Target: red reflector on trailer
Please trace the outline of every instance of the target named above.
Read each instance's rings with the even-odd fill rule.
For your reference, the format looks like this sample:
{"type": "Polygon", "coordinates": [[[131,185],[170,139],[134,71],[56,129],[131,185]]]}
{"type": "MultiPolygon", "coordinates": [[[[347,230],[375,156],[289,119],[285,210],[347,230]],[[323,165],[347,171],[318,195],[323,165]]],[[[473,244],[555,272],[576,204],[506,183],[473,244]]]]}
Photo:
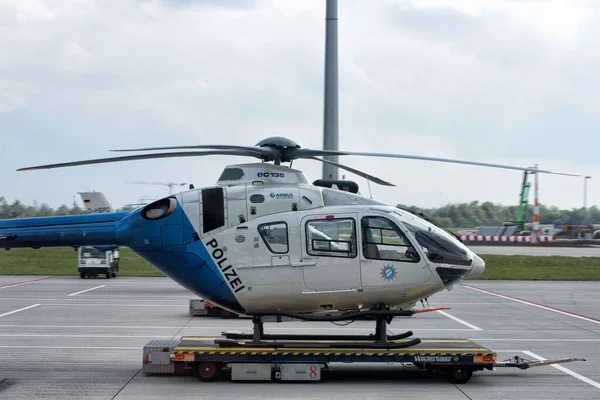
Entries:
{"type": "Polygon", "coordinates": [[[326,218],[327,220],[331,220],[335,218],[334,217],[333,215],[327,215],[326,218]]]}

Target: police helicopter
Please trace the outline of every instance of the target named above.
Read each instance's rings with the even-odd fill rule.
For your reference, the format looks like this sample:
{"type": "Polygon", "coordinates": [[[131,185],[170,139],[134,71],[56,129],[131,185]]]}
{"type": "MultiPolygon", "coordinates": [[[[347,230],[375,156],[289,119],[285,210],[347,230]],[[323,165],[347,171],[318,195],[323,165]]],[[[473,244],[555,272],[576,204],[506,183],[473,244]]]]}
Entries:
{"type": "Polygon", "coordinates": [[[350,340],[363,339],[388,348],[408,347],[420,342],[419,338],[397,342],[393,340],[412,336],[411,331],[392,336],[387,334],[386,327],[394,317],[415,315],[415,303],[451,287],[463,279],[480,275],[485,269],[484,261],[450,232],[429,218],[360,195],[357,184],[351,181],[318,180],[311,183],[302,171],[292,168],[293,160],[308,159],[330,164],[382,185],[395,186],[389,182],[342,164],[321,158],[329,155],[379,157],[424,160],[554,174],[550,171],[523,167],[411,155],[307,149],[284,137],[270,137],[253,146],[217,145],[176,146],[121,150],[114,151],[151,151],[149,153],[37,166],[18,169],[22,171],[146,159],[219,155],[255,157],[261,162],[226,166],[214,186],[181,191],[128,212],[0,220],[0,248],[73,246],[126,246],[183,287],[227,310],[253,317],[254,334],[232,333],[224,340],[251,339],[257,346],[264,339],[311,339],[314,335],[266,335],[263,329],[263,321],[291,318],[312,321],[347,321],[375,319],[375,333],[367,336],[335,336],[340,346],[351,347],[350,340]],[[155,150],[178,150],[159,153],[155,150]]]}

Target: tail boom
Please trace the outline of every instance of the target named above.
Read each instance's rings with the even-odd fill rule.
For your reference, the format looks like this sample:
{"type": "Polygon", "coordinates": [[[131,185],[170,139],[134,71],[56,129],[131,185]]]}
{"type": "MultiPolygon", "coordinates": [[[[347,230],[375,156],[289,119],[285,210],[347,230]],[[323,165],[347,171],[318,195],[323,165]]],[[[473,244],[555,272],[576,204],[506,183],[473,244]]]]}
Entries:
{"type": "Polygon", "coordinates": [[[0,220],[0,247],[5,249],[31,247],[31,248],[50,247],[112,245],[118,245],[116,224],[129,213],[126,212],[112,213],[28,218],[0,220]]]}

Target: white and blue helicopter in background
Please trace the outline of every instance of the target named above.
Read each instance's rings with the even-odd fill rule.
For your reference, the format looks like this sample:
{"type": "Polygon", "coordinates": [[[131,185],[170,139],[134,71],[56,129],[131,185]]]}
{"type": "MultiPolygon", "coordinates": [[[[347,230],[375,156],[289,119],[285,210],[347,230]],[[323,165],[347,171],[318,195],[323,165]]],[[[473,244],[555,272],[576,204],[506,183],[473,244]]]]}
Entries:
{"type": "Polygon", "coordinates": [[[411,336],[411,332],[390,336],[385,328],[395,316],[411,316],[416,303],[452,286],[463,279],[480,275],[485,269],[484,261],[451,233],[429,218],[360,195],[357,184],[351,181],[317,180],[311,184],[304,173],[290,166],[295,159],[311,159],[330,164],[382,185],[395,185],[350,167],[321,158],[328,155],[380,157],[437,161],[554,174],[550,171],[523,167],[408,155],[307,149],[286,138],[272,137],[261,141],[255,146],[211,145],[159,147],[116,151],[180,150],[163,153],[149,153],[23,168],[19,171],[158,158],[222,155],[254,157],[262,162],[227,166],[214,186],[187,190],[158,200],[132,211],[82,215],[0,220],[0,248],[78,246],[126,246],[183,287],[227,310],[254,317],[254,334],[238,334],[258,342],[266,337],[304,339],[310,335],[266,335],[263,330],[263,321],[285,317],[313,321],[351,321],[361,319],[376,319],[375,334],[360,337],[388,347],[407,347],[419,343],[419,339],[392,343],[396,339],[411,336]]]}

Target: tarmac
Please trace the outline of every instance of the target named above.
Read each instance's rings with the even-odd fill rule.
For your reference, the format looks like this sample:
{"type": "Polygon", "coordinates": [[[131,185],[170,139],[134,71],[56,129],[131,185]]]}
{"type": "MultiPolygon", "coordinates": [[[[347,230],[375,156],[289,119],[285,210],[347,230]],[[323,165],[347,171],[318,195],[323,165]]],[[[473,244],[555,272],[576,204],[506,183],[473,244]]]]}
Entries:
{"type": "MultiPolygon", "coordinates": [[[[458,285],[450,292],[443,292],[429,299],[429,306],[451,307],[447,311],[418,314],[411,318],[396,318],[388,329],[395,334],[411,329],[417,338],[468,338],[497,352],[500,360],[518,356],[531,359],[581,357],[587,361],[520,370],[509,368],[475,372],[471,381],[461,385],[450,384],[442,378],[420,371],[406,372],[401,365],[355,364],[331,365],[335,369],[324,381],[313,383],[295,383],[277,382],[255,383],[224,382],[204,383],[191,376],[146,376],[141,371],[143,345],[152,339],[175,338],[185,335],[218,335],[225,329],[252,330],[248,319],[223,319],[188,316],[189,300],[193,295],[167,278],[80,279],[75,277],[0,276],[0,399],[264,399],[387,399],[403,397],[433,399],[600,399],[600,282],[468,281],[468,285],[458,285]]],[[[359,321],[342,328],[330,323],[292,322],[265,324],[266,333],[298,332],[364,334],[373,330],[371,321],[359,321]]]]}

